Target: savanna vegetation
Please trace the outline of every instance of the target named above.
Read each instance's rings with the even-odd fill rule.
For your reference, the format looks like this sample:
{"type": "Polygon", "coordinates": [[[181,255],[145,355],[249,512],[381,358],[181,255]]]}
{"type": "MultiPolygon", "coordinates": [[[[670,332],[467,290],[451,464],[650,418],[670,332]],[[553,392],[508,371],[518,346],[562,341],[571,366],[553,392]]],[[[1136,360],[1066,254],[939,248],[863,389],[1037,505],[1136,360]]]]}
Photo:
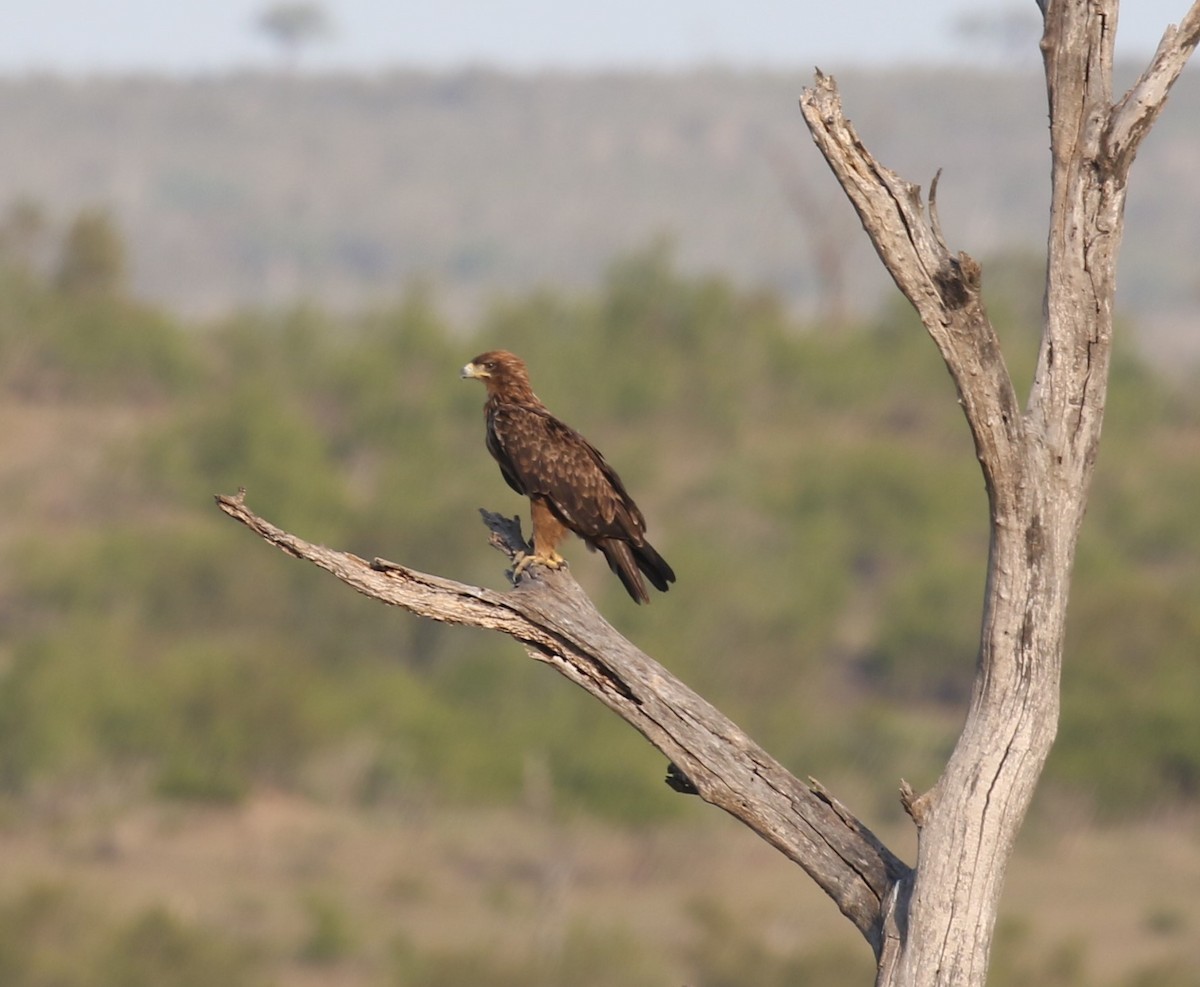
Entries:
{"type": "MultiPolygon", "coordinates": [[[[139,295],[209,319],[241,305],[276,305],[301,295],[346,312],[388,296],[415,276],[437,275],[440,307],[473,324],[495,292],[545,285],[588,287],[612,255],[665,229],[679,237],[678,268],[691,273],[714,270],[741,286],[771,284],[796,308],[809,312],[847,310],[860,319],[893,290],[866,241],[852,226],[844,199],[806,137],[796,100],[811,78],[811,61],[798,53],[794,69],[507,73],[483,68],[344,74],[290,72],[65,78],[46,75],[0,78],[0,125],[8,148],[0,179],[0,203],[32,194],[60,219],[99,201],[119,211],[139,295]]],[[[1044,168],[1046,91],[1035,47],[1021,56],[964,67],[835,68],[856,126],[880,160],[922,184],[944,168],[941,212],[947,234],[982,256],[1019,245],[1042,253],[1049,191],[1044,168]]],[[[1121,263],[1121,297],[1139,312],[1140,330],[1163,345],[1162,362],[1198,352],[1191,329],[1195,301],[1194,224],[1200,192],[1191,178],[1200,170],[1200,76],[1185,71],[1139,157],[1121,263]]],[[[1143,66],[1129,63],[1116,69],[1122,90],[1143,66]]]]}
{"type": "MultiPolygon", "coordinates": [[[[311,307],[237,313],[212,324],[188,325],[129,296],[120,237],[104,213],[83,212],[41,260],[22,247],[29,208],[9,213],[0,276],[0,388],[7,427],[0,442],[0,662],[0,821],[17,830],[101,805],[111,819],[127,804],[170,806],[173,813],[233,811],[264,790],[369,818],[385,842],[389,821],[550,806],[557,825],[684,835],[696,824],[688,803],[661,783],[665,764],[630,731],[502,639],[432,626],[361,599],[250,540],[213,509],[211,495],[246,486],[256,510],[312,540],[499,587],[504,561],[488,548],[476,507],[524,512],[484,451],[479,390],[459,384],[456,370],[478,350],[500,344],[525,356],[541,398],[603,447],[635,492],[680,583],[648,608],[634,608],[600,560],[567,545],[573,569],[619,628],[719,705],[785,763],[878,793],[888,778],[930,782],[955,734],[975,648],[986,546],[986,500],[944,368],[906,307],[887,308],[866,324],[831,331],[798,323],[773,293],[738,290],[720,276],[682,276],[662,242],[613,261],[600,290],[567,294],[548,289],[496,300],[470,331],[448,324],[433,293],[416,285],[394,304],[342,317],[311,307]]],[[[1193,813],[1200,793],[1200,684],[1194,665],[1200,630],[1200,398],[1158,377],[1126,350],[1114,366],[1105,446],[1077,565],[1060,737],[1047,771],[1040,811],[1075,812],[1083,825],[1131,825],[1166,812],[1193,813]]],[[[687,905],[689,934],[661,953],[624,926],[561,929],[552,948],[502,955],[453,937],[435,947],[397,933],[372,954],[346,892],[300,880],[294,903],[301,918],[285,962],[367,984],[687,982],[702,985],[825,982],[860,957],[840,947],[788,952],[720,901],[720,889],[687,905]]],[[[8,886],[0,908],[0,981],[10,984],[281,984],[280,958],[263,942],[153,906],[115,916],[68,879],[8,886]]],[[[1040,272],[1019,255],[985,262],[985,292],[1020,381],[1031,374],[1040,272]]],[[[1008,925],[999,942],[995,983],[1077,985],[1089,972],[1077,946],[1021,950],[1022,925],[1008,925]]],[[[1119,983],[1161,987],[1200,984],[1200,972],[1183,961],[1139,968],[1119,983]]],[[[900,810],[883,799],[858,809],[886,826],[900,810]]],[[[1168,936],[1187,922],[1168,908],[1155,921],[1168,936]]],[[[422,900],[413,874],[398,898],[422,900]]]]}

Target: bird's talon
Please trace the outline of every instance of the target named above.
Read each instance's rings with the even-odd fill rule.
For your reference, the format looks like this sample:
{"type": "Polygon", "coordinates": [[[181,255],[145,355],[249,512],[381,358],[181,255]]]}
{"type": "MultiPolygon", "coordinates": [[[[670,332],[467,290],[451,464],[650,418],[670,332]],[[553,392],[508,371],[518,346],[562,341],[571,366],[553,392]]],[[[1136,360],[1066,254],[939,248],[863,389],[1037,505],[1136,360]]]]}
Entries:
{"type": "Polygon", "coordinates": [[[519,553],[514,559],[514,564],[511,571],[514,583],[531,565],[537,564],[556,571],[567,566],[566,559],[557,553],[550,556],[545,556],[534,553],[519,553]]]}

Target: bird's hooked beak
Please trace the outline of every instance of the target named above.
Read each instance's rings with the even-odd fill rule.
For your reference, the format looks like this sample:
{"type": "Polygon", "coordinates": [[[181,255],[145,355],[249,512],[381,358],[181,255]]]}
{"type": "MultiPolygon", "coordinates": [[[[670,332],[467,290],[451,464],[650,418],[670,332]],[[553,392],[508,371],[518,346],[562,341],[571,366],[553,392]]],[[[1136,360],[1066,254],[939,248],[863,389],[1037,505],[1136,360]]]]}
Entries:
{"type": "Polygon", "coordinates": [[[461,379],[482,379],[490,376],[487,372],[474,363],[468,363],[461,369],[460,376],[461,379]]]}

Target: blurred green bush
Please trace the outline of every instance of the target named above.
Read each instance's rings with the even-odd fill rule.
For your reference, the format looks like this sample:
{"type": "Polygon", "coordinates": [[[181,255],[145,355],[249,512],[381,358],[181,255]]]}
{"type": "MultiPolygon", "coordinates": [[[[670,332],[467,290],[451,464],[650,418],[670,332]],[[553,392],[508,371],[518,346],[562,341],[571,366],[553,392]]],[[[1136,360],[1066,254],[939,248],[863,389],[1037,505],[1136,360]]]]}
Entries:
{"type": "MultiPolygon", "coordinates": [[[[503,560],[488,550],[476,507],[525,512],[483,450],[482,391],[458,381],[456,369],[479,350],[503,345],[524,355],[546,403],[601,446],[644,506],[655,542],[681,575],[678,585],[648,608],[634,609],[597,559],[567,547],[577,574],[619,626],[803,774],[931,780],[956,730],[973,671],[987,546],[986,498],[950,380],[910,312],[897,306],[867,326],[830,333],[795,322],[773,296],[678,272],[666,244],[617,259],[598,291],[565,296],[548,290],[498,301],[468,339],[444,322],[427,290],[416,288],[396,305],[344,318],[313,308],[241,313],[210,327],[185,326],[128,298],[118,280],[86,293],[13,264],[0,272],[0,378],[10,403],[115,423],[99,469],[72,479],[70,525],[29,510],[27,483],[0,483],[6,513],[37,518],[6,539],[0,689],[0,787],[17,795],[37,781],[135,767],[162,796],[229,800],[260,784],[336,787],[366,801],[511,801],[521,798],[527,754],[545,761],[559,805],[630,822],[682,811],[662,782],[663,760],[614,718],[502,638],[436,626],[373,604],[259,543],[218,515],[209,497],[245,485],[255,510],[309,539],[501,588],[503,560]],[[322,752],[358,751],[336,781],[310,769],[322,752]]],[[[1193,504],[1200,485],[1200,403],[1123,353],[1114,366],[1110,417],[1074,586],[1061,735],[1047,777],[1117,816],[1200,798],[1200,679],[1194,673],[1200,609],[1200,535],[1193,504]]],[[[1018,373],[1027,379],[1036,341],[1020,298],[992,304],[1018,373]]],[[[1039,293],[1018,258],[997,262],[1013,292],[1039,293]]],[[[77,459],[86,440],[62,428],[55,463],[77,459]]]]}

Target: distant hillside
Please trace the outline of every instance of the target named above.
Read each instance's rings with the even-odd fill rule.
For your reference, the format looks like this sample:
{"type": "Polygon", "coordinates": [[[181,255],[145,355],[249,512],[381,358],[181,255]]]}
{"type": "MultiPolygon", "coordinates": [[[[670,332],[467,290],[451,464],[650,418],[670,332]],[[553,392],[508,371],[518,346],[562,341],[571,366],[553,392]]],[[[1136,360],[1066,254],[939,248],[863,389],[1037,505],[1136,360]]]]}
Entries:
{"type": "MultiPolygon", "coordinates": [[[[708,71],[676,75],[509,76],[482,72],[315,78],[259,75],[182,81],[148,78],[67,81],[50,78],[0,80],[0,125],[6,138],[0,204],[32,196],[56,222],[83,205],[108,205],[129,240],[136,288],[142,294],[194,315],[315,295],[340,308],[391,296],[414,277],[431,280],[454,312],[473,314],[488,297],[540,284],[591,285],[614,255],[663,234],[674,237],[684,269],[714,269],[780,289],[804,314],[820,314],[851,298],[857,311],[875,306],[887,283],[807,137],[795,101],[808,75],[708,71]],[[847,273],[843,290],[823,293],[811,247],[817,238],[847,273]]],[[[952,245],[976,254],[1041,249],[1048,192],[1043,85],[1035,75],[920,71],[839,75],[851,117],[881,159],[923,185],[942,167],[941,215],[952,245]]],[[[1200,214],[1200,76],[1185,76],[1134,170],[1122,274],[1122,304],[1160,339],[1187,323],[1200,294],[1195,262],[1200,214]]]]}

